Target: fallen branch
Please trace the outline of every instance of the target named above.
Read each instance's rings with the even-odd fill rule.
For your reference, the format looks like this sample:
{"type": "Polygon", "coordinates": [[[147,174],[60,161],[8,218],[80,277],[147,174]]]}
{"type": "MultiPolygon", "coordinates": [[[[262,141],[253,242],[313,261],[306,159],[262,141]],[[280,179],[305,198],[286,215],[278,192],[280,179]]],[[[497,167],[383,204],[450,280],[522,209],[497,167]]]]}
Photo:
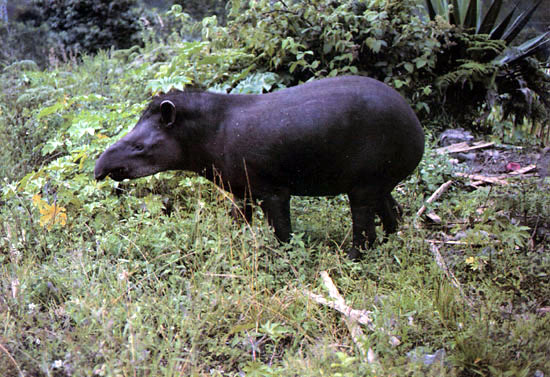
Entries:
{"type": "Polygon", "coordinates": [[[443,184],[427,199],[425,203],[418,211],[416,215],[419,217],[424,213],[426,209],[426,205],[431,203],[438,199],[452,184],[453,182],[451,179],[443,184]]]}
{"type": "Polygon", "coordinates": [[[457,172],[455,175],[466,178],[468,178],[473,182],[470,182],[471,185],[476,187],[484,183],[507,185],[509,183],[506,179],[510,178],[527,173],[537,168],[537,165],[531,164],[515,171],[513,171],[507,174],[503,174],[496,176],[486,176],[478,174],[472,174],[457,172]]]}
{"type": "Polygon", "coordinates": [[[467,178],[473,181],[478,181],[476,182],[471,182],[472,185],[476,186],[482,183],[486,183],[497,184],[506,185],[509,183],[508,182],[504,180],[499,176],[485,176],[477,174],[470,174],[458,172],[454,175],[461,177],[467,178]]]}
{"type": "MultiPolygon", "coordinates": [[[[511,176],[512,176],[524,174],[531,171],[536,169],[538,165],[532,164],[511,172],[506,175],[511,176]]],[[[505,178],[507,176],[500,176],[501,178],[505,178]]]]}
{"type": "Polygon", "coordinates": [[[390,337],[390,344],[397,346],[402,342],[396,337],[386,332],[381,328],[377,330],[370,316],[372,312],[365,310],[357,310],[350,307],[346,304],[344,299],[338,291],[332,280],[326,271],[322,271],[320,274],[332,300],[328,300],[322,296],[308,291],[306,291],[306,295],[316,302],[323,305],[330,307],[338,311],[344,315],[344,320],[350,332],[353,341],[363,356],[366,356],[367,362],[371,364],[377,362],[374,352],[370,347],[366,353],[359,339],[364,335],[359,324],[364,324],[372,331],[380,330],[385,332],[390,337]]]}
{"type": "Polygon", "coordinates": [[[474,242],[455,240],[438,240],[430,239],[426,241],[432,244],[449,245],[456,245],[480,247],[491,245],[499,245],[503,243],[499,240],[493,239],[489,239],[483,242],[474,242]]]}
{"type": "Polygon", "coordinates": [[[369,329],[373,331],[375,330],[372,319],[368,316],[373,312],[362,310],[352,309],[344,303],[338,300],[332,301],[328,300],[322,296],[312,292],[306,291],[306,293],[311,299],[320,304],[327,306],[340,312],[351,319],[360,323],[361,324],[368,326],[369,329]]]}
{"type": "Polygon", "coordinates": [[[426,217],[432,221],[433,223],[440,224],[442,220],[441,219],[434,211],[431,211],[426,214],[426,217]]]}
{"type": "Polygon", "coordinates": [[[457,143],[444,147],[438,148],[434,151],[439,154],[450,153],[456,153],[472,151],[473,150],[485,148],[494,145],[494,142],[490,142],[478,141],[470,145],[466,142],[457,143]]]}
{"type": "MultiPolygon", "coordinates": [[[[337,310],[344,314],[344,320],[349,331],[353,341],[363,356],[367,356],[367,353],[363,347],[362,343],[360,342],[360,338],[364,335],[356,320],[350,316],[352,311],[350,307],[345,304],[345,301],[338,291],[332,280],[326,271],[321,271],[321,276],[330,296],[334,301],[334,308],[338,308],[337,310]]],[[[368,317],[368,313],[362,313],[361,318],[366,314],[366,322],[369,323],[373,322],[368,317]]]]}
{"type": "Polygon", "coordinates": [[[464,245],[470,245],[470,243],[463,241],[447,240],[449,241],[427,239],[427,242],[434,244],[445,244],[464,245]]]}

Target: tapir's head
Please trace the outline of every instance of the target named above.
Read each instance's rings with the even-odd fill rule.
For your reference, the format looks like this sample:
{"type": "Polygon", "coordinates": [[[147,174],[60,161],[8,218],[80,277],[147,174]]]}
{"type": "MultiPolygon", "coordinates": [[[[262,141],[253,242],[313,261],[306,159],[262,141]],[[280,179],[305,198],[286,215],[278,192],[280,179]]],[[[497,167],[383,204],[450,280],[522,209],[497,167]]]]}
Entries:
{"type": "Polygon", "coordinates": [[[178,121],[178,112],[174,101],[167,99],[155,98],[145,111],[136,125],[128,134],[104,151],[97,161],[95,167],[95,179],[101,180],[108,176],[115,180],[120,181],[127,178],[131,179],[151,175],[158,172],[180,168],[182,155],[175,129],[178,121]]]}

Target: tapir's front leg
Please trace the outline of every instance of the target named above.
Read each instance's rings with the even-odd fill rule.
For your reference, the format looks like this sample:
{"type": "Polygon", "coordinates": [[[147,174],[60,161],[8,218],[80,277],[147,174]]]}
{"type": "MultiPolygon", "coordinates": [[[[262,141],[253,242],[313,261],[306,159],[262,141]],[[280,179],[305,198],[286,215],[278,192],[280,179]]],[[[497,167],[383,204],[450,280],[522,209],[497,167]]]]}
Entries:
{"type": "Polygon", "coordinates": [[[290,217],[290,194],[287,192],[278,192],[260,196],[258,198],[261,202],[261,207],[270,225],[274,227],[275,234],[281,242],[288,242],[290,239],[290,235],[292,231],[290,217]]]}

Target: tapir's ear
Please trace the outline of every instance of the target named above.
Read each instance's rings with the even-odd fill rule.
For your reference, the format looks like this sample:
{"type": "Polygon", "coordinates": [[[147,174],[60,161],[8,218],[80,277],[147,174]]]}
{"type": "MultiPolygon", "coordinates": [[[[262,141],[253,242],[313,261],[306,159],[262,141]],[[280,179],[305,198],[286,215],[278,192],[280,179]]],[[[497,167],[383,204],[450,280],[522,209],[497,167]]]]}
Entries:
{"type": "Polygon", "coordinates": [[[176,119],[176,108],[173,102],[169,100],[163,100],[160,105],[161,115],[163,123],[165,126],[169,127],[173,125],[176,119]]]}

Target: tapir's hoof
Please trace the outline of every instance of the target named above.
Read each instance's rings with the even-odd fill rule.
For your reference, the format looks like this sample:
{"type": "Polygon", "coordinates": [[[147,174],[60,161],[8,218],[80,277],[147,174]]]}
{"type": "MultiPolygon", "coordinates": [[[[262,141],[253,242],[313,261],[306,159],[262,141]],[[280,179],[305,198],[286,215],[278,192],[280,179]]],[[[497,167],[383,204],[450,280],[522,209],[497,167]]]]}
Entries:
{"type": "Polygon", "coordinates": [[[347,257],[351,260],[357,262],[361,260],[363,256],[361,250],[355,247],[352,247],[346,251],[347,257]]]}

